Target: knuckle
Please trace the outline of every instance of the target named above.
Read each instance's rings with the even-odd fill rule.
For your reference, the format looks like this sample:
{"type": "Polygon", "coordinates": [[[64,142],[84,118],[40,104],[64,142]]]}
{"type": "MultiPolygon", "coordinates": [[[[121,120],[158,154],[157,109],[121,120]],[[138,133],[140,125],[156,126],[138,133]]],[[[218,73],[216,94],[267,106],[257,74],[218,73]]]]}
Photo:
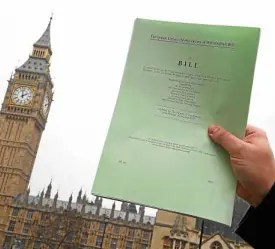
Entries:
{"type": "Polygon", "coordinates": [[[226,130],[222,129],[221,128],[218,132],[217,130],[216,137],[218,140],[223,140],[227,138],[229,134],[226,130]]]}
{"type": "Polygon", "coordinates": [[[234,156],[231,156],[230,159],[232,165],[244,166],[245,164],[245,160],[243,158],[234,156]]]}

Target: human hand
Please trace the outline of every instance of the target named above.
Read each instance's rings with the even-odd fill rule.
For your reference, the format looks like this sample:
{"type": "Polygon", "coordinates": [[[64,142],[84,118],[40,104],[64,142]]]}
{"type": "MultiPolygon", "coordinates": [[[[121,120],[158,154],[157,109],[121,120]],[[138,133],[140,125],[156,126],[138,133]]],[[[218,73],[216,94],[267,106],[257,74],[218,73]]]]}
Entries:
{"type": "Polygon", "coordinates": [[[245,136],[242,140],[236,137],[221,127],[213,125],[208,128],[209,137],[217,144],[223,147],[229,154],[233,171],[238,181],[237,188],[237,195],[248,202],[255,207],[260,204],[275,182],[275,163],[274,156],[266,135],[263,130],[250,126],[247,127],[245,136]]]}

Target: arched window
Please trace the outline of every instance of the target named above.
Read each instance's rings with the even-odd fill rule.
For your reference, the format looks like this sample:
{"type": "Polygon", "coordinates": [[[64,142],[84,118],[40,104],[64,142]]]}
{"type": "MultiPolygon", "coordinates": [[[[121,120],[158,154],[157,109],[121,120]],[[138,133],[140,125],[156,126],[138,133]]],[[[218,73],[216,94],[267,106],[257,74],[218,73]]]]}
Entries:
{"type": "Polygon", "coordinates": [[[182,249],[180,248],[181,246],[181,242],[179,240],[175,240],[175,249],[182,249]]]}
{"type": "Polygon", "coordinates": [[[215,241],[210,245],[210,249],[223,249],[222,245],[219,241],[215,241]]]}
{"type": "Polygon", "coordinates": [[[168,249],[172,247],[172,240],[170,240],[169,236],[165,236],[164,238],[163,236],[163,249],[168,249]]]}

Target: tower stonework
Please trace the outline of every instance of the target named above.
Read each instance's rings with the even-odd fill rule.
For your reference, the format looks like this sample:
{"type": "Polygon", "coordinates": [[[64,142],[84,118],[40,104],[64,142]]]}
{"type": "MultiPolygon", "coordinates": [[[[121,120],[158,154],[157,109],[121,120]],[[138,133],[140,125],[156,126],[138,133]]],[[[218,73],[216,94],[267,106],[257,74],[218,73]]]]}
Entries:
{"type": "Polygon", "coordinates": [[[45,31],[39,39],[33,45],[32,51],[25,63],[16,69],[14,73],[8,82],[8,85],[0,113],[0,232],[4,229],[5,225],[4,214],[6,210],[6,206],[10,204],[13,198],[19,194],[27,191],[29,182],[38,150],[42,134],[45,128],[53,96],[53,84],[49,71],[52,52],[50,39],[51,19],[45,31]]]}

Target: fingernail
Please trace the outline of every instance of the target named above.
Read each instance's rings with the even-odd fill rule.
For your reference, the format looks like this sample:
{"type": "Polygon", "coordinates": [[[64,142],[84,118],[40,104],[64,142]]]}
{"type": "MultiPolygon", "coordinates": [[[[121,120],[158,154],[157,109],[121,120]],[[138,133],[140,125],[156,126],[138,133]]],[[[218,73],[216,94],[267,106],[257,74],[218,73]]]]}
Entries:
{"type": "Polygon", "coordinates": [[[208,129],[209,134],[211,135],[215,133],[219,130],[219,127],[214,125],[210,125],[208,129]]]}

